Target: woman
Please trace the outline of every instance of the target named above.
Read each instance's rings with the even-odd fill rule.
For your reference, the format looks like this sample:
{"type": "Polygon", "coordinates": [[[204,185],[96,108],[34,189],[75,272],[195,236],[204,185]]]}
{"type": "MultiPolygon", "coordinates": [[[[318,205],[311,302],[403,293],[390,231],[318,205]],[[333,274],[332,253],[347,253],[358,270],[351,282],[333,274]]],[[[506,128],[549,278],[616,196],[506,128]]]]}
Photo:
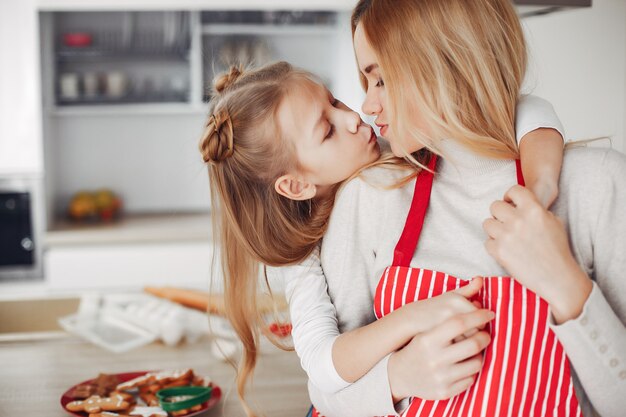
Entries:
{"type": "MultiPolygon", "coordinates": [[[[360,2],[355,9],[353,27],[356,56],[367,90],[364,112],[374,115],[397,155],[414,154],[424,148],[441,155],[418,248],[410,264],[445,271],[460,277],[507,275],[505,270],[550,304],[550,327],[562,344],[575,372],[574,386],[583,414],[620,415],[624,407],[626,348],[626,286],[621,271],[626,267],[625,218],[615,215],[626,202],[623,184],[626,168],[623,156],[606,150],[574,150],[567,152],[557,201],[549,213],[525,189],[515,185],[515,162],[518,155],[513,135],[514,111],[526,64],[524,40],[515,12],[507,0],[459,1],[374,0],[360,2]],[[564,230],[555,215],[567,225],[564,230]]],[[[381,204],[367,187],[355,180],[338,198],[320,256],[340,329],[349,330],[372,320],[371,305],[378,278],[390,262],[398,236],[389,236],[391,230],[402,230],[413,193],[404,191],[377,196],[385,201],[381,204]],[[369,294],[345,293],[340,281],[349,270],[351,282],[357,270],[369,284],[369,294]],[[345,245],[345,241],[367,243],[357,246],[345,245]]],[[[445,398],[463,391],[452,373],[463,361],[445,353],[454,350],[455,341],[466,329],[450,329],[450,323],[417,335],[408,345],[377,364],[367,375],[336,394],[326,394],[313,384],[309,385],[312,402],[326,415],[358,416],[391,414],[404,409],[406,397],[445,398]]]]}

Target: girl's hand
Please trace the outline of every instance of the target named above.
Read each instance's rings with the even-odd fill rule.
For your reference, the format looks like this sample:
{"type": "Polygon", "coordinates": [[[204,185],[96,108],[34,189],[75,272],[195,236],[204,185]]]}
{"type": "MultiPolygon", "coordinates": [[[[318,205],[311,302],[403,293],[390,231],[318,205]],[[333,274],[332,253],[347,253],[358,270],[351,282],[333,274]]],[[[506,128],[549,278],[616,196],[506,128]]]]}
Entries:
{"type": "Polygon", "coordinates": [[[533,193],[517,184],[506,193],[503,201],[495,201],[489,208],[493,218],[485,220],[483,227],[489,237],[485,244],[487,250],[515,279],[548,302],[556,322],[561,323],[579,315],[592,288],[591,281],[578,265],[571,252],[566,231],[562,223],[555,215],[543,208],[533,193]]]}
{"type": "Polygon", "coordinates": [[[447,399],[462,392],[472,385],[483,364],[482,352],[492,339],[486,331],[479,331],[456,344],[453,340],[477,328],[482,328],[495,317],[494,313],[484,309],[479,309],[472,312],[454,316],[428,331],[417,335],[404,347],[391,355],[388,365],[389,381],[394,402],[414,396],[429,400],[447,399]]]}
{"type": "Polygon", "coordinates": [[[483,277],[475,277],[465,286],[453,291],[449,291],[438,296],[408,304],[403,307],[410,310],[410,322],[415,323],[413,335],[429,330],[439,325],[450,318],[460,314],[469,313],[478,310],[481,306],[477,303],[471,301],[476,296],[483,286],[483,277]]]}

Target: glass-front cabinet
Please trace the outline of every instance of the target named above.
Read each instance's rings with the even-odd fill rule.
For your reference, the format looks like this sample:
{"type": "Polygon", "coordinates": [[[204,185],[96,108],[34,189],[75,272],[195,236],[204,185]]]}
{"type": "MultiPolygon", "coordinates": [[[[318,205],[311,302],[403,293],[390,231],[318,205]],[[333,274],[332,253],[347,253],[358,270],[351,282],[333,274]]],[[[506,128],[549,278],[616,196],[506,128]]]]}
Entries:
{"type": "Polygon", "coordinates": [[[88,195],[113,195],[121,209],[121,216],[114,216],[123,221],[134,216],[182,216],[210,210],[207,181],[197,150],[197,141],[204,125],[214,77],[232,65],[257,66],[278,60],[284,60],[313,73],[346,103],[358,109],[362,93],[358,80],[352,47],[348,9],[313,9],[309,4],[305,10],[284,9],[154,10],[51,10],[39,12],[43,109],[45,181],[48,234],[48,242],[54,243],[59,235],[101,226],[88,223],[74,224],[73,219],[83,206],[89,206],[88,195]]]}
{"type": "Polygon", "coordinates": [[[110,112],[115,108],[125,112],[176,111],[197,111],[210,95],[210,83],[216,73],[222,71],[232,64],[259,65],[276,60],[284,60],[315,73],[330,86],[340,84],[342,69],[337,58],[346,56],[345,49],[349,42],[349,28],[346,13],[324,10],[216,10],[210,11],[75,11],[41,12],[41,19],[44,101],[48,110],[57,114],[97,114],[99,110],[110,112]],[[170,104],[184,104],[188,107],[174,106],[170,104]]]}
{"type": "Polygon", "coordinates": [[[167,103],[188,102],[190,89],[190,49],[191,41],[190,21],[191,15],[187,12],[62,12],[53,14],[51,20],[53,27],[52,43],[55,75],[53,79],[55,103],[58,107],[84,105],[139,103],[167,103]]]}

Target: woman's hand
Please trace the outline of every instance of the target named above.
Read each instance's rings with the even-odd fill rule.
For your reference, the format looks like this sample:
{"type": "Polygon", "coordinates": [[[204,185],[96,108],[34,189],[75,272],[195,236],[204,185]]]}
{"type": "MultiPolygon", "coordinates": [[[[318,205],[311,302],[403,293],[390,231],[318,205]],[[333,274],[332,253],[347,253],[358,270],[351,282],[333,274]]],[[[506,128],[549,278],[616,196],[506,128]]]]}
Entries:
{"type": "Polygon", "coordinates": [[[391,355],[388,365],[389,381],[394,402],[414,396],[429,400],[447,399],[462,392],[471,386],[482,366],[482,352],[492,339],[486,331],[478,331],[455,344],[455,339],[483,327],[496,316],[493,312],[483,309],[478,309],[472,312],[456,315],[431,329],[414,337],[406,346],[391,355]]]}
{"type": "Polygon", "coordinates": [[[522,186],[516,185],[505,194],[503,201],[499,200],[491,204],[490,211],[493,217],[484,221],[483,226],[489,238],[485,244],[487,250],[515,279],[548,302],[557,324],[579,316],[592,288],[591,280],[578,265],[571,252],[566,231],[561,221],[549,211],[545,210],[532,192],[522,186]]]}

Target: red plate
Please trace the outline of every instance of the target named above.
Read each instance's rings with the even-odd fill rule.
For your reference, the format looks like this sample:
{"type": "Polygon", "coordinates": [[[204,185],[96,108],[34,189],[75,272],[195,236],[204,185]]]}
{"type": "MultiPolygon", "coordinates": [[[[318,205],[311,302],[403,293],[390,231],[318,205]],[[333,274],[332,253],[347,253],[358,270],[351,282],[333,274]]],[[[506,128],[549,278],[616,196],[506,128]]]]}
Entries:
{"type": "MultiPolygon", "coordinates": [[[[213,388],[210,399],[203,406],[200,410],[186,415],[185,417],[189,417],[196,416],[214,407],[218,403],[221,398],[221,388],[213,383],[210,384],[213,388]]],[[[65,408],[68,403],[74,400],[70,397],[70,393],[79,385],[80,385],[92,382],[96,378],[87,380],[71,387],[62,395],[60,401],[61,405],[66,412],[77,417],[85,417],[89,414],[85,412],[71,412],[65,408]]],[[[139,371],[135,372],[112,374],[118,377],[121,383],[142,376],[151,371],[139,371]]]]}

